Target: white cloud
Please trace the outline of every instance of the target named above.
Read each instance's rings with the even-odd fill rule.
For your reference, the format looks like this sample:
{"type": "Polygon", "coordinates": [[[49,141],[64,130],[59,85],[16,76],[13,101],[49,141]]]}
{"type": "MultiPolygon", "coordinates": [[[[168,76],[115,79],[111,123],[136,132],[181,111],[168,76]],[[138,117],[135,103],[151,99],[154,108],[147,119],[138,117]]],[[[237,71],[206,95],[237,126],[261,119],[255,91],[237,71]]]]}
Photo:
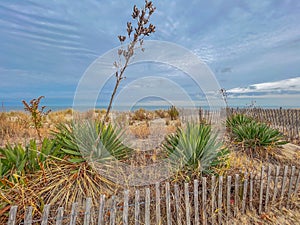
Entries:
{"type": "Polygon", "coordinates": [[[231,89],[227,91],[230,94],[241,94],[256,93],[260,93],[265,92],[269,93],[288,92],[300,92],[300,77],[296,77],[296,78],[287,79],[273,82],[269,82],[261,83],[250,85],[247,87],[239,87],[231,89]]]}

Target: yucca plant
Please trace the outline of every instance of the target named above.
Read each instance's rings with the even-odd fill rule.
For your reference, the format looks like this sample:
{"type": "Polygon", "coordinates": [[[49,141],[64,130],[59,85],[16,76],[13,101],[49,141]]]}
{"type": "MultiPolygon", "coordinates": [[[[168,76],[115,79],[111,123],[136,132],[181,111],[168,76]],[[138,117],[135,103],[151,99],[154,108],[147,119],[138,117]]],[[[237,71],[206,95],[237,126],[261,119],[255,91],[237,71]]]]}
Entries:
{"type": "Polygon", "coordinates": [[[283,135],[277,130],[270,127],[266,124],[253,121],[248,123],[237,126],[232,128],[233,137],[235,141],[242,144],[242,145],[246,150],[248,149],[252,153],[253,150],[258,152],[265,149],[270,149],[287,143],[284,139],[283,135]]]}
{"type": "Polygon", "coordinates": [[[1,179],[6,178],[3,180],[9,180],[15,182],[22,181],[20,178],[26,174],[34,172],[39,170],[43,168],[44,162],[49,158],[58,158],[60,154],[60,147],[53,141],[49,139],[44,138],[41,145],[37,145],[36,140],[31,140],[29,144],[24,147],[20,145],[11,146],[10,144],[6,145],[4,148],[0,148],[0,173],[1,179]]]}
{"type": "Polygon", "coordinates": [[[218,142],[216,138],[218,136],[212,134],[211,126],[209,125],[188,123],[185,129],[181,128],[178,128],[175,134],[171,135],[166,138],[166,142],[163,146],[167,153],[168,157],[173,163],[177,167],[182,168],[182,170],[188,174],[202,173],[206,173],[210,171],[210,166],[217,166],[221,165],[220,156],[223,156],[225,161],[225,156],[229,153],[227,149],[222,149],[222,143],[218,142]]]}
{"type": "Polygon", "coordinates": [[[62,151],[66,153],[70,157],[69,161],[74,162],[82,162],[87,160],[92,161],[103,162],[114,158],[119,160],[127,158],[131,153],[132,149],[129,148],[122,143],[122,132],[114,127],[110,124],[106,125],[101,122],[95,121],[91,121],[87,120],[85,121],[81,121],[77,123],[65,124],[59,124],[56,131],[54,133],[56,141],[60,144],[62,151]]]}
{"type": "Polygon", "coordinates": [[[240,125],[244,125],[252,122],[253,121],[255,120],[243,114],[233,114],[235,115],[231,115],[228,119],[227,117],[226,124],[226,126],[231,132],[232,128],[236,127],[240,125]]]}

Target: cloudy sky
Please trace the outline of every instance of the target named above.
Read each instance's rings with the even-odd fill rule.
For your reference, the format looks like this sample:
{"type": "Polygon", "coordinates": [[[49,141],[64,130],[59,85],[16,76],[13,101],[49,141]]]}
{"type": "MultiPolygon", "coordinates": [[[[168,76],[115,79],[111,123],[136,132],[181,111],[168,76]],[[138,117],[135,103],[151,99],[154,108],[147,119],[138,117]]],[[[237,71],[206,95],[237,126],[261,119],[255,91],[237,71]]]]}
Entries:
{"type": "MultiPolygon", "coordinates": [[[[229,104],[244,106],[254,101],[261,106],[300,106],[300,1],[290,0],[216,0],[212,1],[196,0],[185,1],[177,0],[172,1],[158,0],[153,2],[157,9],[152,18],[152,23],[156,25],[156,33],[147,39],[172,42],[188,49],[204,61],[215,75],[220,86],[228,91],[229,104]]],[[[87,0],[83,1],[65,0],[56,1],[42,0],[2,0],[0,5],[0,102],[4,105],[20,105],[22,99],[28,100],[43,95],[47,96],[43,103],[50,105],[72,105],[73,99],[78,83],[89,66],[100,56],[110,50],[119,46],[117,35],[125,33],[127,23],[130,19],[133,4],[143,5],[144,1],[140,0],[87,0]]],[[[188,84],[186,75],[179,72],[163,66],[146,66],[153,69],[152,73],[165,71],[166,77],[177,77],[172,80],[188,90],[191,95],[197,96],[199,91],[188,84]]],[[[106,85],[107,97],[111,89],[112,82],[106,85]]],[[[129,68],[127,76],[131,77],[129,68]]],[[[131,69],[132,73],[139,70],[131,69]]]]}

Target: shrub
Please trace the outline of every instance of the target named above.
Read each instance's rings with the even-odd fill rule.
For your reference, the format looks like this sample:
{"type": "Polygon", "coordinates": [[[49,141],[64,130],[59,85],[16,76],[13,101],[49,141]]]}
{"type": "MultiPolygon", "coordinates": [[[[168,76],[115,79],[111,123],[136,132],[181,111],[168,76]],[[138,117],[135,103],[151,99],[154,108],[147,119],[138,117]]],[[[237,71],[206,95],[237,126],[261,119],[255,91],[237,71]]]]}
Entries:
{"type": "Polygon", "coordinates": [[[186,175],[190,176],[199,173],[206,173],[211,172],[210,167],[215,166],[216,167],[222,165],[222,159],[220,162],[220,156],[225,156],[229,153],[227,149],[222,149],[222,143],[216,141],[216,135],[212,136],[211,132],[211,128],[209,125],[199,124],[192,124],[188,123],[185,129],[179,128],[177,129],[176,133],[171,135],[166,138],[166,142],[163,146],[166,151],[169,158],[178,166],[178,162],[186,175]]]}
{"type": "Polygon", "coordinates": [[[102,161],[114,158],[118,159],[122,159],[126,158],[130,155],[132,150],[121,143],[122,134],[120,130],[114,128],[111,124],[105,125],[101,122],[83,121],[79,123],[63,124],[59,124],[56,131],[54,133],[56,141],[61,145],[61,150],[67,154],[70,158],[69,161],[74,162],[80,162],[85,161],[84,157],[89,157],[89,160],[93,160],[102,161]]]}
{"type": "Polygon", "coordinates": [[[175,120],[178,119],[179,113],[175,106],[172,105],[169,109],[168,111],[169,117],[170,115],[171,120],[175,120]]]}
{"type": "Polygon", "coordinates": [[[276,146],[280,146],[287,143],[286,141],[283,141],[283,137],[282,135],[278,130],[271,128],[267,125],[263,123],[259,123],[254,121],[250,121],[252,122],[245,123],[232,128],[232,133],[234,140],[241,144],[246,150],[250,150],[251,155],[252,151],[256,151],[258,154],[262,150],[264,150],[276,147],[276,146]]]}

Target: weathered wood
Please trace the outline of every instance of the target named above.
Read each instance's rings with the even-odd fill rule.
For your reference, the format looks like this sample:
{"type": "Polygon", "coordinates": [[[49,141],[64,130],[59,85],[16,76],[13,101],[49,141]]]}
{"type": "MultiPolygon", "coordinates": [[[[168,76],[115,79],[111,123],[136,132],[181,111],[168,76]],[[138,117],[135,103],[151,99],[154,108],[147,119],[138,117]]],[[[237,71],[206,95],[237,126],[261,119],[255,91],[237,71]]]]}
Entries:
{"type": "Polygon", "coordinates": [[[298,175],[298,176],[295,184],[294,195],[297,196],[297,194],[300,184],[300,170],[299,168],[298,175]]]}
{"type": "Polygon", "coordinates": [[[190,225],[191,221],[190,213],[190,209],[189,194],[189,185],[188,183],[184,183],[184,190],[185,204],[186,220],[186,224],[189,225],[190,225]]]}
{"type": "Polygon", "coordinates": [[[271,175],[271,173],[272,169],[270,165],[268,166],[267,179],[267,186],[265,200],[265,211],[268,212],[269,195],[270,191],[271,175]]]}
{"type": "Polygon", "coordinates": [[[116,221],[116,197],[114,196],[111,197],[111,201],[110,216],[110,225],[115,225],[116,221]]]}
{"type": "Polygon", "coordinates": [[[99,210],[98,215],[98,225],[104,225],[104,218],[105,212],[104,214],[105,202],[105,195],[101,195],[100,198],[99,210]]]}
{"type": "Polygon", "coordinates": [[[194,217],[195,223],[195,225],[200,225],[199,214],[199,194],[198,190],[199,184],[198,180],[194,180],[194,211],[195,219],[194,217]]]}
{"type": "Polygon", "coordinates": [[[140,194],[139,190],[136,190],[135,193],[135,217],[134,221],[135,225],[139,225],[140,223],[140,206],[139,202],[140,194]]]}
{"type": "Polygon", "coordinates": [[[161,223],[161,210],[160,195],[160,186],[159,182],[156,182],[155,187],[155,191],[156,195],[155,193],[156,201],[156,224],[160,225],[161,223]]]}
{"type": "Polygon", "coordinates": [[[272,205],[276,204],[275,203],[278,191],[279,175],[280,170],[280,166],[276,166],[276,171],[274,184],[274,188],[272,200],[272,205]]]}
{"type": "Polygon", "coordinates": [[[24,225],[32,225],[32,206],[31,206],[27,208],[25,212],[24,225]]]}
{"type": "Polygon", "coordinates": [[[262,212],[262,205],[263,197],[264,181],[264,172],[265,168],[263,165],[261,169],[260,185],[260,189],[259,202],[259,206],[258,213],[261,214],[262,212]]]}
{"type": "Polygon", "coordinates": [[[244,175],[243,189],[242,204],[242,213],[245,213],[246,203],[247,199],[247,195],[248,181],[248,175],[246,172],[244,175]]]}
{"type": "Polygon", "coordinates": [[[145,204],[145,225],[150,225],[150,188],[146,188],[145,204]]]}
{"type": "Polygon", "coordinates": [[[293,186],[295,173],[295,166],[292,166],[291,174],[290,179],[288,191],[288,197],[286,205],[288,207],[290,206],[290,202],[292,193],[293,186]]]}
{"type": "Polygon", "coordinates": [[[56,225],[62,225],[64,212],[64,208],[63,207],[59,207],[57,211],[56,220],[56,225]]]}
{"type": "Polygon", "coordinates": [[[180,193],[179,189],[178,184],[175,184],[174,186],[175,202],[176,211],[177,219],[177,225],[181,225],[182,223],[182,215],[181,208],[180,193]]]}
{"type": "Polygon", "coordinates": [[[128,218],[129,202],[129,190],[125,190],[124,193],[123,211],[123,225],[128,225],[128,218]]]}
{"type": "Polygon", "coordinates": [[[171,206],[170,191],[170,186],[169,182],[166,182],[166,187],[165,185],[166,191],[166,207],[167,221],[167,225],[172,225],[172,221],[171,206]]]}
{"type": "Polygon", "coordinates": [[[206,211],[207,203],[207,179],[206,177],[202,177],[202,223],[203,225],[207,225],[207,215],[206,211]]]}
{"type": "Polygon", "coordinates": [[[15,225],[16,221],[16,218],[18,206],[11,206],[8,219],[7,225],[15,225]]]}
{"type": "Polygon", "coordinates": [[[76,202],[72,204],[71,214],[70,219],[70,225],[75,225],[76,223],[77,216],[78,212],[78,203],[76,202]]]}
{"type": "Polygon", "coordinates": [[[87,198],[86,201],[85,211],[84,216],[84,225],[88,225],[90,224],[91,214],[92,200],[91,198],[87,198]]]}
{"type": "Polygon", "coordinates": [[[231,209],[230,205],[231,201],[231,176],[228,176],[227,179],[227,189],[226,204],[226,211],[227,209],[226,218],[228,222],[229,217],[230,219],[231,213],[231,209]]]}
{"type": "Polygon", "coordinates": [[[234,203],[234,217],[238,216],[237,215],[238,210],[239,198],[239,174],[236,174],[235,177],[235,188],[234,203]]]}
{"type": "Polygon", "coordinates": [[[48,204],[44,206],[44,210],[43,211],[41,225],[46,225],[48,224],[48,220],[50,209],[50,205],[48,204]]]}
{"type": "Polygon", "coordinates": [[[215,201],[216,191],[216,178],[217,177],[213,176],[211,178],[211,213],[210,218],[211,216],[211,222],[212,224],[216,224],[215,215],[216,206],[215,208],[216,203],[215,205],[216,199],[215,201]]]}
{"type": "Polygon", "coordinates": [[[284,168],[284,172],[282,182],[282,184],[280,198],[280,203],[279,207],[282,208],[282,202],[285,194],[286,182],[287,178],[288,166],[285,166],[284,168]]]}
{"type": "Polygon", "coordinates": [[[223,220],[222,222],[222,205],[223,201],[222,200],[223,196],[222,198],[223,184],[223,176],[220,176],[219,179],[218,194],[218,218],[219,224],[222,224],[223,220]]]}

